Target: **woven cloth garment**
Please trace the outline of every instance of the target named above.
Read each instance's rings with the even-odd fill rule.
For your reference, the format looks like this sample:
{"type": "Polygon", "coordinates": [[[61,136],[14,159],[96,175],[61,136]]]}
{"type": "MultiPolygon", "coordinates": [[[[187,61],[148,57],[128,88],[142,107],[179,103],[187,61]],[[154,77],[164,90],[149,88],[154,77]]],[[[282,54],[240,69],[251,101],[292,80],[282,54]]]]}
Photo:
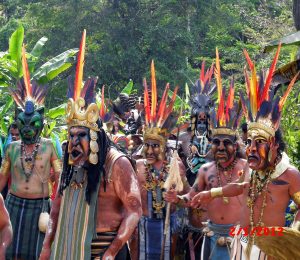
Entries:
{"type": "Polygon", "coordinates": [[[90,204],[89,206],[85,199],[85,191],[87,182],[84,182],[82,189],[76,189],[69,185],[64,191],[61,201],[59,218],[54,242],[52,246],[52,250],[51,259],[63,260],[91,260],[91,242],[94,234],[95,226],[95,213],[99,184],[98,185],[97,191],[92,194],[90,204]]]}
{"type": "MultiPolygon", "coordinates": [[[[20,198],[11,194],[8,194],[5,203],[7,209],[9,213],[13,229],[13,240],[10,246],[8,247],[6,255],[7,259],[22,258],[20,259],[33,260],[38,259],[40,254],[45,234],[39,231],[38,225],[39,217],[43,207],[43,199],[26,199],[20,198]]],[[[49,204],[49,199],[44,199],[44,211],[49,212],[50,209],[49,204]]]]}
{"type": "MultiPolygon", "coordinates": [[[[157,219],[153,218],[141,217],[139,224],[139,259],[150,260],[155,260],[160,259],[162,243],[163,242],[164,224],[164,219],[157,219]]],[[[166,236],[165,245],[164,259],[169,260],[170,258],[171,246],[171,242],[170,229],[169,229],[166,236]]]]}

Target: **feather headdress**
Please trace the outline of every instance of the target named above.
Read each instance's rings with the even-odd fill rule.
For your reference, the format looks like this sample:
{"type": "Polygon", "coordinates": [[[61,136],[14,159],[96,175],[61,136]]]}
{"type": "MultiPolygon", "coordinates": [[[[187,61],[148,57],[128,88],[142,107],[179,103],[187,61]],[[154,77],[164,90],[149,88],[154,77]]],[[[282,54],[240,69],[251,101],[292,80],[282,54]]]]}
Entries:
{"type": "Polygon", "coordinates": [[[152,59],[151,66],[151,100],[149,97],[149,93],[147,83],[145,78],[143,82],[144,88],[144,97],[145,119],[145,124],[144,139],[158,139],[165,143],[167,137],[170,129],[174,126],[177,120],[173,120],[171,116],[172,112],[178,89],[178,87],[176,87],[171,98],[171,100],[167,106],[168,97],[169,83],[166,86],[162,97],[159,106],[157,99],[157,93],[155,71],[154,62],[152,59]]]}
{"type": "Polygon", "coordinates": [[[77,60],[75,79],[74,83],[69,79],[68,97],[69,99],[67,103],[66,112],[66,120],[69,128],[76,126],[81,126],[86,127],[90,129],[90,138],[91,136],[90,147],[91,151],[89,157],[89,162],[93,164],[97,164],[98,160],[97,151],[98,153],[97,135],[96,131],[100,131],[97,121],[99,120],[99,109],[95,101],[95,89],[97,78],[88,78],[85,82],[83,88],[83,72],[85,51],[86,31],[85,29],[83,32],[78,55],[77,60]]]}
{"type": "Polygon", "coordinates": [[[216,89],[216,86],[211,86],[211,80],[213,75],[214,69],[214,65],[212,64],[210,68],[205,72],[205,63],[203,60],[202,64],[199,78],[192,87],[191,89],[192,91],[192,95],[190,99],[191,109],[191,124],[192,138],[195,134],[195,132],[198,121],[198,118],[201,112],[202,113],[208,115],[212,105],[212,96],[216,89]]]}
{"type": "Polygon", "coordinates": [[[238,127],[241,119],[242,113],[242,109],[238,104],[234,102],[234,79],[231,80],[229,90],[226,99],[226,88],[222,86],[222,80],[221,76],[220,63],[218,49],[216,49],[216,64],[214,72],[217,86],[218,100],[218,104],[217,102],[218,107],[212,111],[210,116],[211,120],[212,135],[218,135],[220,134],[236,136],[238,127]]]}
{"type": "Polygon", "coordinates": [[[17,82],[17,88],[8,88],[13,98],[16,103],[25,113],[30,114],[34,112],[35,108],[43,107],[44,103],[45,97],[48,91],[48,87],[39,85],[35,81],[31,81],[26,56],[25,48],[23,45],[22,50],[22,60],[23,78],[17,82]]]}
{"type": "Polygon", "coordinates": [[[241,93],[241,100],[244,114],[248,123],[248,130],[254,129],[258,129],[263,130],[266,138],[271,136],[275,136],[275,131],[279,128],[282,110],[284,105],[291,90],[299,74],[300,73],[296,74],[289,84],[288,88],[284,94],[281,98],[274,95],[274,90],[271,89],[271,85],[272,79],[276,66],[279,55],[281,45],[279,44],[278,48],[272,63],[266,76],[262,71],[257,77],[255,66],[251,59],[246,50],[244,52],[250,71],[250,74],[245,68],[245,74],[246,90],[248,97],[246,101],[241,93]]]}
{"type": "Polygon", "coordinates": [[[86,32],[84,29],[82,36],[80,47],[77,59],[76,73],[74,83],[69,79],[68,97],[69,99],[67,105],[67,121],[69,128],[73,126],[84,126],[94,130],[99,131],[97,123],[96,123],[99,118],[99,110],[95,102],[95,89],[97,78],[88,78],[85,82],[83,88],[83,74],[84,62],[85,48],[86,32]]]}

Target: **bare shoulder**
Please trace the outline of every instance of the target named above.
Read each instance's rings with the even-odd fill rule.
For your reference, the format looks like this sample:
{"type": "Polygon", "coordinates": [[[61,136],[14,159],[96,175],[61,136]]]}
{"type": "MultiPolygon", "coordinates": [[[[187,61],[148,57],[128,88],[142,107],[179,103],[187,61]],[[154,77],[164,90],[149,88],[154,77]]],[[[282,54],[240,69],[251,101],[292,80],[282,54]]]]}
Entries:
{"type": "Polygon", "coordinates": [[[208,162],[202,165],[198,171],[198,174],[204,174],[210,170],[215,167],[215,162],[213,161],[209,162],[208,162]]]}
{"type": "Polygon", "coordinates": [[[119,170],[117,171],[129,172],[134,171],[133,167],[131,163],[127,157],[125,156],[121,156],[115,161],[114,166],[115,168],[119,170]]]}
{"type": "Polygon", "coordinates": [[[297,168],[296,168],[292,166],[291,166],[287,168],[282,175],[283,178],[289,180],[290,183],[294,180],[300,181],[300,173],[297,168]]]}
{"type": "Polygon", "coordinates": [[[145,159],[139,159],[136,161],[137,171],[142,171],[143,168],[144,170],[145,166],[145,159]]]}
{"type": "Polygon", "coordinates": [[[41,138],[41,143],[43,143],[47,145],[53,145],[52,140],[47,138],[41,138]]]}

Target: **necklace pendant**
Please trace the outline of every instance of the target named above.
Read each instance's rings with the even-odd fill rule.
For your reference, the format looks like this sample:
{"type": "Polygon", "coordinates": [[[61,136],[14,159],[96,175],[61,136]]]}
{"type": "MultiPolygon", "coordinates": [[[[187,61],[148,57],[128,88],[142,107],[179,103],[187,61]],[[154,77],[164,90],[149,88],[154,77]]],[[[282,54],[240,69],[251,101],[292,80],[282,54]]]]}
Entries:
{"type": "Polygon", "coordinates": [[[227,197],[223,197],[223,202],[226,204],[230,203],[229,202],[229,198],[227,197]]]}
{"type": "Polygon", "coordinates": [[[247,205],[249,209],[253,204],[252,200],[248,197],[247,200],[247,205]]]}

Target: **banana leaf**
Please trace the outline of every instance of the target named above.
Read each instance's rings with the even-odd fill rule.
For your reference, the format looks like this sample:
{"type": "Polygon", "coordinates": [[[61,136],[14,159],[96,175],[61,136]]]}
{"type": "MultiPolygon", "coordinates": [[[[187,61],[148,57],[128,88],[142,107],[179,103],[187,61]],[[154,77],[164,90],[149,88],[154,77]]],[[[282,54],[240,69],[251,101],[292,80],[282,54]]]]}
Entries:
{"type": "Polygon", "coordinates": [[[272,50],[273,48],[277,48],[278,44],[280,43],[283,45],[281,46],[290,45],[300,45],[300,31],[298,31],[289,35],[287,35],[279,39],[274,40],[270,42],[267,44],[266,45],[264,49],[264,52],[268,52],[272,50]]]}
{"type": "Polygon", "coordinates": [[[19,79],[22,75],[22,64],[21,60],[22,46],[24,38],[24,28],[21,26],[19,26],[16,31],[12,34],[9,40],[9,53],[10,59],[15,61],[17,65],[16,67],[18,72],[18,77],[19,79]]]}
{"type": "Polygon", "coordinates": [[[65,110],[66,104],[64,104],[66,103],[62,104],[49,110],[46,114],[45,113],[46,117],[48,117],[52,119],[54,119],[60,116],[64,116],[65,114],[65,110]]]}
{"type": "Polygon", "coordinates": [[[7,99],[6,103],[0,108],[0,118],[4,118],[2,117],[7,114],[8,111],[14,103],[14,102],[11,96],[9,96],[5,99],[7,99]]]}
{"type": "Polygon", "coordinates": [[[30,58],[28,59],[28,63],[29,69],[31,73],[34,71],[34,68],[40,57],[43,51],[45,43],[49,40],[48,39],[47,37],[41,37],[43,38],[39,39],[35,45],[30,53],[30,58]]]}
{"type": "Polygon", "coordinates": [[[35,79],[38,83],[43,84],[47,83],[58,75],[66,70],[71,67],[74,62],[75,62],[76,58],[75,56],[79,49],[75,48],[74,49],[70,49],[66,51],[51,59],[40,67],[40,68],[36,70],[32,76],[32,79],[35,79]]]}

